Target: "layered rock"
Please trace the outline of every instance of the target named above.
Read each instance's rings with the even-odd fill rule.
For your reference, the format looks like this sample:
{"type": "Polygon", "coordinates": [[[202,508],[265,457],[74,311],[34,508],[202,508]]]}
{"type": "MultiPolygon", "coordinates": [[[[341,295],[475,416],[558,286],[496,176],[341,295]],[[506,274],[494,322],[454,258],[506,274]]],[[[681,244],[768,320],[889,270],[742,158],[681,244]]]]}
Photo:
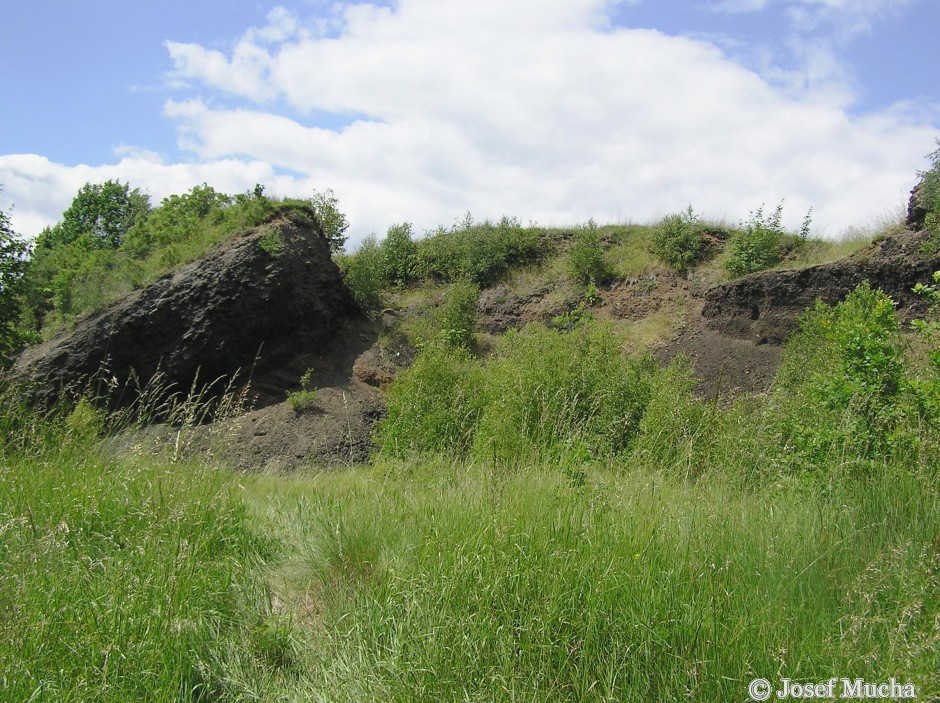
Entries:
{"type": "Polygon", "coordinates": [[[710,327],[725,335],[760,342],[779,344],[798,326],[801,315],[819,299],[830,305],[840,301],[866,279],[873,288],[879,288],[896,300],[902,320],[925,314],[923,303],[911,292],[916,283],[927,283],[934,271],[940,269],[940,255],[924,256],[921,245],[927,234],[907,232],[885,238],[849,258],[800,270],[760,272],[716,287],[707,293],[702,313],[710,327]]]}

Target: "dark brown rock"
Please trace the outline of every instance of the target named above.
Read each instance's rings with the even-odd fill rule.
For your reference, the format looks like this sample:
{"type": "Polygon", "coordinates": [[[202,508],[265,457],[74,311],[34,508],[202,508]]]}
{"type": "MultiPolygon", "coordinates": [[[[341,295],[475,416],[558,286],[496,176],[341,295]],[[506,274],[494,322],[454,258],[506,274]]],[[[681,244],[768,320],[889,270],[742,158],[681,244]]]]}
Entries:
{"type": "Polygon", "coordinates": [[[302,349],[310,351],[328,343],[335,331],[358,310],[330,254],[328,242],[310,210],[281,209],[269,222],[239,235],[204,257],[121,299],[100,312],[79,320],[71,331],[41,345],[26,350],[15,365],[15,375],[34,384],[38,398],[52,401],[65,388],[80,384],[104,367],[120,388],[134,375],[144,384],[159,371],[174,390],[187,391],[197,378],[203,383],[238,374],[244,380],[253,372],[262,372],[302,349]]]}

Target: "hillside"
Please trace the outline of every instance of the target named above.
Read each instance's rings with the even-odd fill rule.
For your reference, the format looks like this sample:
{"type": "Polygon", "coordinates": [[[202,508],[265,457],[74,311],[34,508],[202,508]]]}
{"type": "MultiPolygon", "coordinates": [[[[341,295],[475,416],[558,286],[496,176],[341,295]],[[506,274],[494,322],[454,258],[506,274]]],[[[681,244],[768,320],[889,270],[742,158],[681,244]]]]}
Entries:
{"type": "MultiPolygon", "coordinates": [[[[626,226],[563,230],[524,229],[512,221],[481,226],[470,223],[434,234],[425,245],[432,253],[429,273],[384,287],[368,313],[340,294],[344,287],[311,214],[295,208],[276,209],[263,224],[225,240],[206,256],[78,321],[72,329],[22,354],[15,371],[49,402],[63,388],[76,388],[104,366],[108,389],[99,378],[95,391],[112,402],[131,403],[152,378],[175,392],[212,381],[220,392],[232,377],[249,400],[243,415],[225,420],[225,455],[238,467],[252,471],[366,462],[375,447],[371,429],[386,414],[384,390],[436,336],[442,309],[453,285],[446,279],[464,276],[445,267],[479,265],[471,347],[485,358],[506,331],[535,324],[565,331],[587,317],[613,326],[633,353],[649,348],[663,363],[680,354],[691,358],[699,392],[705,396],[765,393],[774,382],[782,343],[817,299],[834,305],[866,279],[894,298],[904,321],[926,312],[911,293],[914,284],[927,282],[940,257],[921,253],[928,234],[897,227],[866,246],[863,239],[851,245],[859,250],[831,263],[810,263],[837,254],[840,245],[815,241],[784,253],[776,269],[730,280],[726,271],[729,231],[701,223],[701,252],[689,267],[677,272],[652,255],[654,228],[626,226]],[[586,230],[594,239],[600,283],[587,285],[570,274],[574,252],[586,230]],[[288,399],[309,369],[308,384],[316,390],[316,404],[308,411],[298,412],[288,399]],[[461,238],[478,247],[489,238],[503,241],[504,250],[469,252],[461,238]]],[[[369,247],[346,259],[347,277],[369,253],[369,247]]]]}

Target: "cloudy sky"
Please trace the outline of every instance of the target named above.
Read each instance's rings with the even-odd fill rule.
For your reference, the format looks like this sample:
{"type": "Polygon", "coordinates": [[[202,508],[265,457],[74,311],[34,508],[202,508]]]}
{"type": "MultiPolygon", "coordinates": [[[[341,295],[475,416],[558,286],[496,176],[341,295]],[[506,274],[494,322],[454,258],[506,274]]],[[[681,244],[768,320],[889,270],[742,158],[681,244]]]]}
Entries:
{"type": "Polygon", "coordinates": [[[0,27],[3,97],[0,113],[0,205],[25,237],[56,221],[82,183],[118,179],[150,192],[154,202],[204,182],[226,192],[242,192],[260,181],[269,193],[302,197],[332,187],[349,218],[354,241],[401,221],[413,221],[418,232],[452,222],[469,210],[477,220],[510,215],[549,226],[584,222],[646,222],[690,204],[702,213],[736,222],[757,206],[785,201],[785,219],[795,227],[811,205],[818,233],[836,237],[849,225],[866,225],[901,206],[940,134],[940,83],[934,76],[940,57],[938,0],[383,0],[368,2],[321,0],[162,0],[158,3],[117,0],[32,0],[7,6],[0,27]]]}

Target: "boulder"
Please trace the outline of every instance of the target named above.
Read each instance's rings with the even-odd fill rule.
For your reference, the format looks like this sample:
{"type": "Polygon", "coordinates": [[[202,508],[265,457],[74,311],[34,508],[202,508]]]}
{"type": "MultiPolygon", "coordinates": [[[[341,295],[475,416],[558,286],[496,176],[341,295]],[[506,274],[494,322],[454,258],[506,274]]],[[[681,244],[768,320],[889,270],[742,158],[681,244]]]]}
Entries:
{"type": "Polygon", "coordinates": [[[331,256],[329,244],[311,210],[300,208],[280,208],[268,222],[235,236],[203,257],[120,299],[103,310],[80,319],[71,330],[43,344],[26,350],[16,362],[13,376],[32,385],[36,399],[52,401],[67,388],[83,385],[96,374],[109,382],[98,386],[114,405],[134,399],[127,389],[148,382],[159,372],[163,383],[185,392],[196,382],[203,384],[237,375],[246,381],[253,372],[261,372],[302,350],[311,353],[326,344],[347,319],[360,313],[331,256]]]}

